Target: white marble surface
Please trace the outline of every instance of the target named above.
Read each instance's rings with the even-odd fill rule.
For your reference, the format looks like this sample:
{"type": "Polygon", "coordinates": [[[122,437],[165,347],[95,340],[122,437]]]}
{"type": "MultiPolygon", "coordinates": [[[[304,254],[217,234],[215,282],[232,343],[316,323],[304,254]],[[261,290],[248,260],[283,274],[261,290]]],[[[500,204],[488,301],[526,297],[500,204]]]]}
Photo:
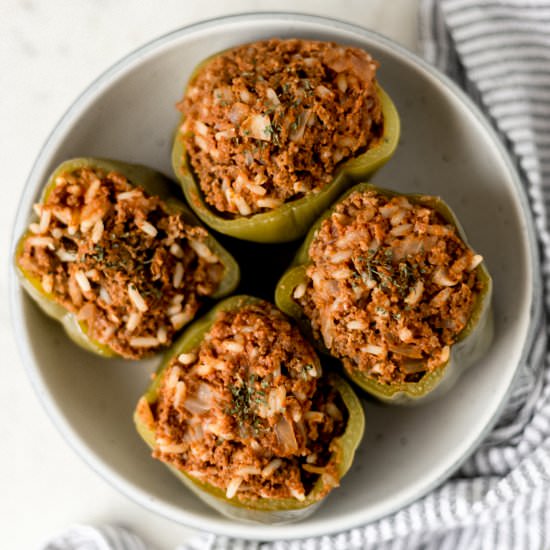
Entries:
{"type": "Polygon", "coordinates": [[[113,523],[125,525],[139,533],[155,550],[170,550],[195,532],[156,516],[119,494],[85,465],[55,430],[35,395],[18,356],[10,326],[7,276],[10,262],[9,253],[12,221],[17,208],[18,198],[34,159],[55,123],[76,97],[95,77],[120,58],[143,43],[162,34],[195,21],[228,13],[277,10],[298,11],[332,16],[371,28],[396,40],[411,49],[415,47],[417,29],[416,14],[418,0],[241,0],[230,2],[219,0],[144,0],[137,2],[110,0],[0,0],[0,135],[3,197],[0,203],[0,253],[4,268],[0,274],[0,346],[3,351],[0,364],[1,450],[0,455],[0,547],[12,550],[35,548],[45,537],[71,523],[113,523]]]}

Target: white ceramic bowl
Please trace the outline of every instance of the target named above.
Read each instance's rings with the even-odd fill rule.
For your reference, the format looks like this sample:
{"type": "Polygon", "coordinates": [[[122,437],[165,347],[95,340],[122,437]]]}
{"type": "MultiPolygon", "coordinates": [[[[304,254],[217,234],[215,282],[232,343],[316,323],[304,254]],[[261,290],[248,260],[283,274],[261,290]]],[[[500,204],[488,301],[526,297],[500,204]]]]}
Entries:
{"type": "Polygon", "coordinates": [[[194,66],[205,57],[230,46],[267,37],[296,37],[332,40],[365,48],[380,61],[379,80],[396,104],[402,118],[402,139],[396,155],[373,180],[381,185],[399,190],[440,194],[458,214],[475,249],[484,255],[494,280],[495,342],[486,357],[468,371],[446,397],[417,408],[392,408],[366,402],[367,432],[352,469],[318,512],[301,523],[280,527],[245,524],[223,518],[186,490],[161,463],[157,462],[135,432],[131,414],[156,362],[135,363],[97,358],[71,344],[59,326],[42,315],[20,289],[12,272],[11,289],[14,322],[20,350],[36,391],[59,430],[85,461],[116,488],[151,510],[186,525],[223,534],[268,540],[319,535],[353,527],[390,513],[420,497],[451,474],[473,450],[497,418],[528,345],[532,316],[540,297],[535,241],[527,202],[516,173],[496,135],[470,101],[452,83],[409,52],[382,37],[355,26],[317,17],[285,14],[249,14],[218,19],[181,29],[142,47],[107,71],[79,97],[52,132],[34,165],[23,194],[14,235],[21,234],[48,174],[58,163],[72,156],[104,156],[147,164],[170,175],[170,147],[178,116],[174,107],[194,66]]]}

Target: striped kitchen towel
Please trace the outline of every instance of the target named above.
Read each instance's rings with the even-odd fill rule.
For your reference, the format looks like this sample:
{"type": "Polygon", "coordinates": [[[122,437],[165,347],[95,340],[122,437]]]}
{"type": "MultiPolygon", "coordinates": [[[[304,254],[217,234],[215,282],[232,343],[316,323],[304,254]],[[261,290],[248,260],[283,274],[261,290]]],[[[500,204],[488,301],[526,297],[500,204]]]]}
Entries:
{"type": "MultiPolygon", "coordinates": [[[[439,550],[514,549],[550,550],[550,357],[546,343],[547,325],[541,316],[529,358],[521,370],[506,408],[494,429],[480,447],[451,479],[421,499],[392,515],[365,526],[335,535],[302,540],[265,543],[231,539],[205,534],[177,550],[365,550],[408,549],[439,550]]],[[[540,244],[544,278],[546,315],[550,314],[550,239],[547,217],[550,206],[550,0],[420,0],[420,50],[426,59],[459,83],[489,117],[516,161],[530,200],[540,244]]],[[[101,545],[102,531],[95,531],[96,545],[42,546],[43,550],[102,549],[140,550],[138,543],[125,536],[115,541],[117,545],[101,545]]],[[[112,543],[115,530],[107,533],[112,543]]],[[[79,532],[72,532],[78,541],[79,532]]]]}
{"type": "Polygon", "coordinates": [[[107,525],[96,527],[89,525],[83,525],[75,524],[48,538],[46,542],[39,547],[40,550],[149,550],[138,536],[124,528],[119,526],[111,526],[107,525]]]}

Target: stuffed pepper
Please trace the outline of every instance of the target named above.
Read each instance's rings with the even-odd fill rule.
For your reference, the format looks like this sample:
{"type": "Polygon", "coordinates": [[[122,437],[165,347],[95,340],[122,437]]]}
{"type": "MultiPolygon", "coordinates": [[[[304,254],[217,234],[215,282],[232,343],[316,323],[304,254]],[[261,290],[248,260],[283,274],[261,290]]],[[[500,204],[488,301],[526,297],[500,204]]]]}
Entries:
{"type": "Polygon", "coordinates": [[[205,223],[221,233],[256,242],[283,242],[293,240],[305,234],[314,220],[354,181],[364,180],[392,156],[399,137],[399,119],[393,103],[376,82],[377,62],[366,52],[358,48],[341,46],[334,43],[295,39],[281,40],[273,39],[236,47],[207,59],[194,72],[179,107],[183,115],[174,142],[172,163],[190,205],[205,223]]]}
{"type": "Polygon", "coordinates": [[[475,362],[487,349],[492,339],[491,294],[491,279],[483,263],[483,258],[469,247],[456,217],[440,198],[420,195],[403,195],[380,189],[368,184],[359,184],[346,193],[312,228],[291,267],[280,280],[276,292],[276,301],[279,308],[298,319],[318,345],[341,362],[351,380],[379,399],[392,403],[411,403],[442,391],[450,385],[461,371],[475,362]]]}
{"type": "Polygon", "coordinates": [[[237,296],[223,301],[201,320],[192,325],[170,351],[146,394],[141,398],[136,409],[135,420],[138,431],[153,450],[153,456],[168,465],[188,487],[207,503],[228,517],[268,523],[283,523],[301,519],[312,512],[326,495],[336,487],[349,468],[363,432],[364,416],[360,402],[347,383],[335,374],[322,378],[321,365],[314,349],[287,317],[268,302],[247,296],[237,296]]]}
{"type": "Polygon", "coordinates": [[[235,289],[239,279],[239,268],[231,256],[209,235],[183,203],[173,197],[170,180],[146,167],[105,160],[81,158],[62,163],[50,177],[40,201],[34,205],[36,217],[20,240],[15,258],[22,285],[45,312],[62,323],[69,336],[78,344],[101,355],[139,359],[169,345],[181,328],[192,320],[204,299],[222,297],[235,289]]]}

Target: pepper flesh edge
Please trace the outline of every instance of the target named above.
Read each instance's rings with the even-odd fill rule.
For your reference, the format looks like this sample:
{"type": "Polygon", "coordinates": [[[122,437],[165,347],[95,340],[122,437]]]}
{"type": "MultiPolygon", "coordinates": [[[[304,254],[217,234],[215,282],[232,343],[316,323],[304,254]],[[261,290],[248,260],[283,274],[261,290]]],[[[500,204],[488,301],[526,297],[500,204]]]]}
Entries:
{"type": "MultiPolygon", "coordinates": [[[[236,497],[228,499],[224,491],[208,483],[203,482],[173,466],[167,465],[170,470],[190,489],[205,502],[227,517],[252,522],[279,525],[301,520],[311,514],[323,501],[317,496],[323,487],[321,477],[315,484],[312,490],[302,502],[295,499],[273,499],[259,498],[255,500],[243,500],[236,497]]],[[[134,415],[134,421],[138,432],[151,449],[155,447],[155,426],[149,424],[147,415],[143,413],[142,399],[150,406],[158,401],[158,392],[163,372],[169,365],[172,358],[184,352],[189,352],[197,347],[214,322],[218,311],[229,311],[261,302],[259,299],[250,296],[240,295],[228,298],[218,304],[207,314],[190,326],[167,353],[158,369],[154,380],[138,403],[134,415]]],[[[363,409],[359,399],[349,384],[342,378],[334,373],[329,373],[327,379],[338,391],[348,411],[348,421],[344,433],[332,442],[337,442],[338,468],[340,479],[345,475],[351,466],[355,452],[363,436],[365,421],[363,409]]]]}
{"type": "MultiPolygon", "coordinates": [[[[191,225],[202,225],[198,219],[181,200],[176,199],[170,189],[174,184],[162,174],[148,167],[107,159],[85,158],[76,158],[62,162],[50,176],[42,192],[39,203],[43,204],[56,184],[55,179],[62,174],[84,168],[100,169],[106,172],[115,171],[123,174],[131,185],[143,188],[148,194],[160,197],[165,204],[168,212],[180,214],[184,217],[185,222],[191,225]]],[[[84,323],[78,321],[75,315],[56,302],[53,294],[49,294],[44,291],[39,280],[20,267],[18,262],[25,240],[32,234],[27,230],[20,239],[16,248],[14,261],[21,285],[44,313],[62,324],[67,334],[77,345],[103,357],[116,357],[120,356],[108,346],[89,337],[84,323]]],[[[214,299],[229,295],[237,286],[240,279],[240,268],[234,259],[209,233],[205,239],[208,245],[220,259],[226,269],[217,291],[210,297],[214,299]]]]}
{"type": "MultiPolygon", "coordinates": [[[[378,382],[358,372],[352,373],[344,369],[346,376],[365,391],[380,400],[389,404],[408,405],[427,402],[445,393],[456,381],[463,372],[478,361],[487,351],[491,345],[493,334],[493,320],[491,303],[492,289],[492,280],[483,262],[476,268],[477,278],[482,284],[482,289],[475,302],[472,313],[466,325],[451,348],[449,361],[423,377],[420,382],[405,382],[391,385],[378,382]]],[[[314,338],[309,321],[292,295],[296,286],[307,281],[306,268],[310,264],[309,249],[323,221],[332,215],[337,205],[355,192],[375,191],[389,197],[406,196],[413,204],[421,204],[434,209],[449,223],[455,227],[462,241],[468,245],[464,230],[455,214],[441,198],[427,195],[399,193],[391,190],[380,188],[370,183],[360,183],[348,190],[314,223],[296,254],[290,266],[278,282],[275,293],[275,302],[278,308],[296,319],[300,327],[312,340],[321,352],[330,355],[323,342],[314,338]]]]}
{"type": "Polygon", "coordinates": [[[180,182],[188,203],[200,219],[209,226],[221,233],[244,240],[265,243],[279,243],[291,241],[303,236],[317,217],[336,200],[339,195],[353,184],[371,176],[391,158],[398,144],[400,132],[400,119],[395,106],[386,92],[377,84],[377,93],[381,102],[384,122],[384,131],[378,141],[365,152],[344,162],[336,171],[333,180],[319,192],[284,204],[272,211],[255,214],[248,217],[224,218],[208,205],[192,171],[179,130],[184,119],[182,116],[175,135],[172,153],[172,166],[177,178],[180,182]]]}

